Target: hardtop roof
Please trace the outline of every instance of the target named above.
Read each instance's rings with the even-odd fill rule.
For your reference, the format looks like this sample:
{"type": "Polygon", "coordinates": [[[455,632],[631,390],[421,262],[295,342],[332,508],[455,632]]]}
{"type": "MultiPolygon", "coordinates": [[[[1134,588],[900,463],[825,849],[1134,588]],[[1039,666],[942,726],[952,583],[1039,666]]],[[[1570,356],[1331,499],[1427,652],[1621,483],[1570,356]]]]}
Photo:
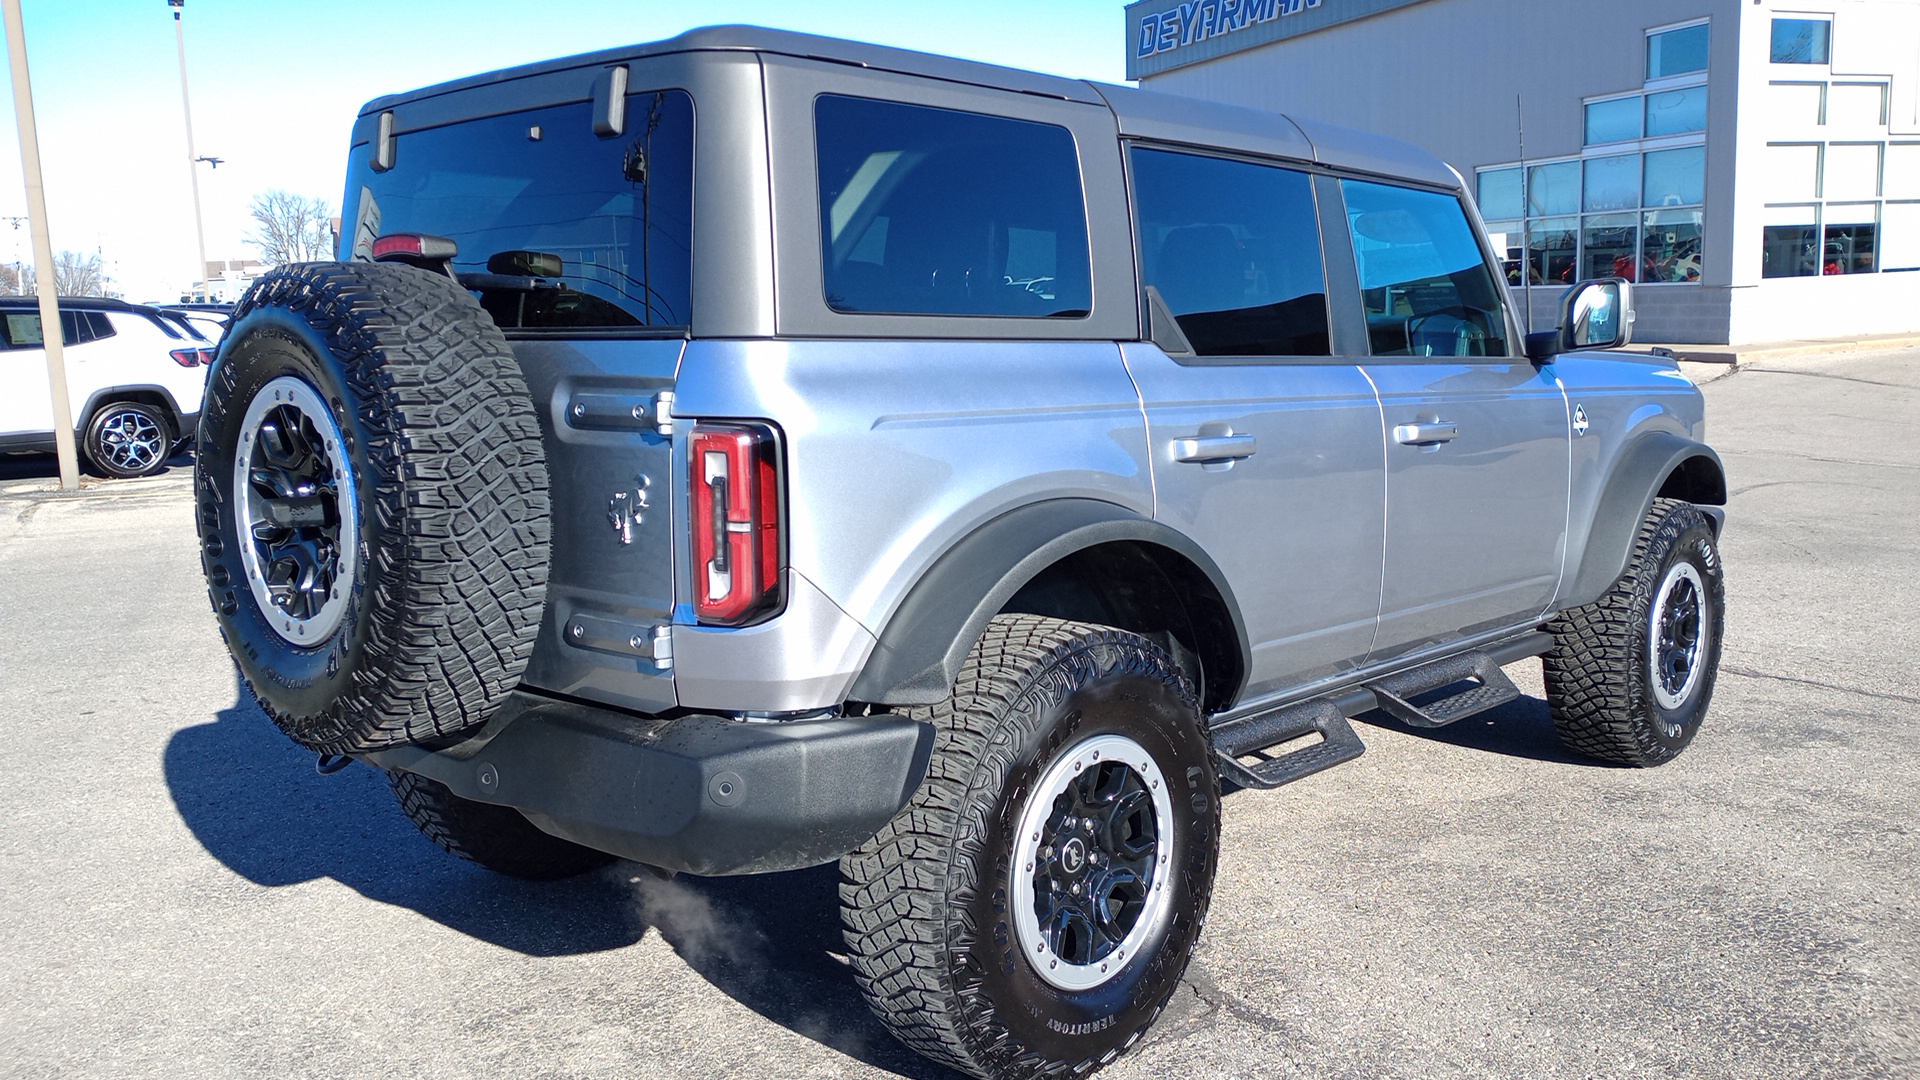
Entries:
{"type": "Polygon", "coordinates": [[[662,41],[608,49],[494,71],[374,99],[363,106],[360,116],[371,116],[406,103],[536,75],[607,65],[651,56],[700,51],[748,51],[824,61],[1036,95],[1108,108],[1115,116],[1122,135],[1219,146],[1456,187],[1459,176],[1436,156],[1401,140],[1305,118],[1130,87],[1103,84],[904,49],[753,26],[723,25],[694,29],[662,41]]]}

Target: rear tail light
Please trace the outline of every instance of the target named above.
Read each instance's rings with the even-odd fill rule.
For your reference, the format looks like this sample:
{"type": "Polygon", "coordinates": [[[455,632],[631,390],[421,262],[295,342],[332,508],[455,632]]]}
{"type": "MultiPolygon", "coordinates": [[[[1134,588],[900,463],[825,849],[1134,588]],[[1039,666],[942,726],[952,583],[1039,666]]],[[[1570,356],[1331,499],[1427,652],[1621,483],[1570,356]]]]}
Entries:
{"type": "Polygon", "coordinates": [[[756,424],[701,423],[694,426],[690,439],[690,530],[692,539],[694,611],[701,624],[744,625],[779,608],[781,535],[778,447],[772,430],[756,424]]]}
{"type": "Polygon", "coordinates": [[[212,364],[215,354],[215,349],[184,348],[170,351],[170,355],[176,363],[185,368],[190,368],[212,364]]]}

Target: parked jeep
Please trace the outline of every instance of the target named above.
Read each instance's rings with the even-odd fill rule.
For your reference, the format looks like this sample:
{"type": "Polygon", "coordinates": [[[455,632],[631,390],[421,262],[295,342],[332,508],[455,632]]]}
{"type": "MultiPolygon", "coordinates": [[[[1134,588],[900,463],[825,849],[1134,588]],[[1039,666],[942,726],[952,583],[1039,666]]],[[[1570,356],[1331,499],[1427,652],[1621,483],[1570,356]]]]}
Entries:
{"type": "Polygon", "coordinates": [[[272,718],[304,747],[383,768],[411,820],[448,851],[511,876],[561,878],[623,856],[668,872],[740,875],[839,862],[847,954],[880,1020],[916,1051],[983,1078],[1086,1073],[1137,1042],[1173,994],[1206,918],[1220,833],[1221,787],[1274,788],[1362,753],[1349,718],[1377,708],[1412,727],[1439,727],[1518,696],[1501,665],[1542,656],[1552,717],[1570,748],[1615,763],[1656,766],[1687,747],[1706,712],[1721,646],[1723,469],[1703,438],[1702,397],[1667,357],[1618,351],[1631,335],[1631,286],[1616,279],[1573,287],[1558,333],[1524,336],[1460,175],[1413,146],[1308,120],[792,33],[715,27],[665,41],[498,72],[371,102],[353,129],[340,261],[288,267],[263,278],[240,305],[211,374],[200,438],[198,520],[211,599],[241,674],[272,718]]]}

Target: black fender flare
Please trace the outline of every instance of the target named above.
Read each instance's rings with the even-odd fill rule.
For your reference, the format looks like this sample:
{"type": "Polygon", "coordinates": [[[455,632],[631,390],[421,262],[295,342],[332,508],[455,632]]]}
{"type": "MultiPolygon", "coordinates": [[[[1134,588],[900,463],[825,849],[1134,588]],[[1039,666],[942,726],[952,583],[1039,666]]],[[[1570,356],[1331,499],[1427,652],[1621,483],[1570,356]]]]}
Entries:
{"type": "MultiPolygon", "coordinates": [[[[1725,498],[1724,466],[1716,452],[1707,445],[1670,432],[1658,431],[1643,435],[1628,445],[1615,461],[1591,520],[1579,567],[1562,593],[1560,607],[1577,607],[1598,600],[1625,572],[1635,536],[1655,500],[1670,477],[1680,470],[1699,470],[1705,490],[1693,500],[1703,505],[1724,506],[1725,498]]],[[[1721,516],[1712,515],[1717,533],[1721,516]]]]}
{"type": "Polygon", "coordinates": [[[847,697],[852,700],[894,705],[932,704],[947,697],[966,657],[991,620],[1028,582],[1059,560],[1081,550],[1116,541],[1138,541],[1167,548],[1192,562],[1209,578],[1230,614],[1244,673],[1250,666],[1251,656],[1243,619],[1222,571],[1198,545],[1178,531],[1121,506],[1092,499],[1069,498],[1030,504],[1007,512],[978,527],[940,555],[912,587],[891,616],[847,697]]]}

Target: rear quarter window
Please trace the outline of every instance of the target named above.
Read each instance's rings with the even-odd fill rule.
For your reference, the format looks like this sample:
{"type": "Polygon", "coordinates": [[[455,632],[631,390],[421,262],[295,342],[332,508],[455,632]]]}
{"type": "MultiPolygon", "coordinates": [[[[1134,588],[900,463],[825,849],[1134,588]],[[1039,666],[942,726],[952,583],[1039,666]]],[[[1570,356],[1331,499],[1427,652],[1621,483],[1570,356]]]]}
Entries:
{"type": "Polygon", "coordinates": [[[825,94],[814,103],[825,302],[835,311],[850,313],[1082,318],[1091,308],[1090,254],[1078,158],[1072,135],[1061,126],[952,110],[825,94]]]}

